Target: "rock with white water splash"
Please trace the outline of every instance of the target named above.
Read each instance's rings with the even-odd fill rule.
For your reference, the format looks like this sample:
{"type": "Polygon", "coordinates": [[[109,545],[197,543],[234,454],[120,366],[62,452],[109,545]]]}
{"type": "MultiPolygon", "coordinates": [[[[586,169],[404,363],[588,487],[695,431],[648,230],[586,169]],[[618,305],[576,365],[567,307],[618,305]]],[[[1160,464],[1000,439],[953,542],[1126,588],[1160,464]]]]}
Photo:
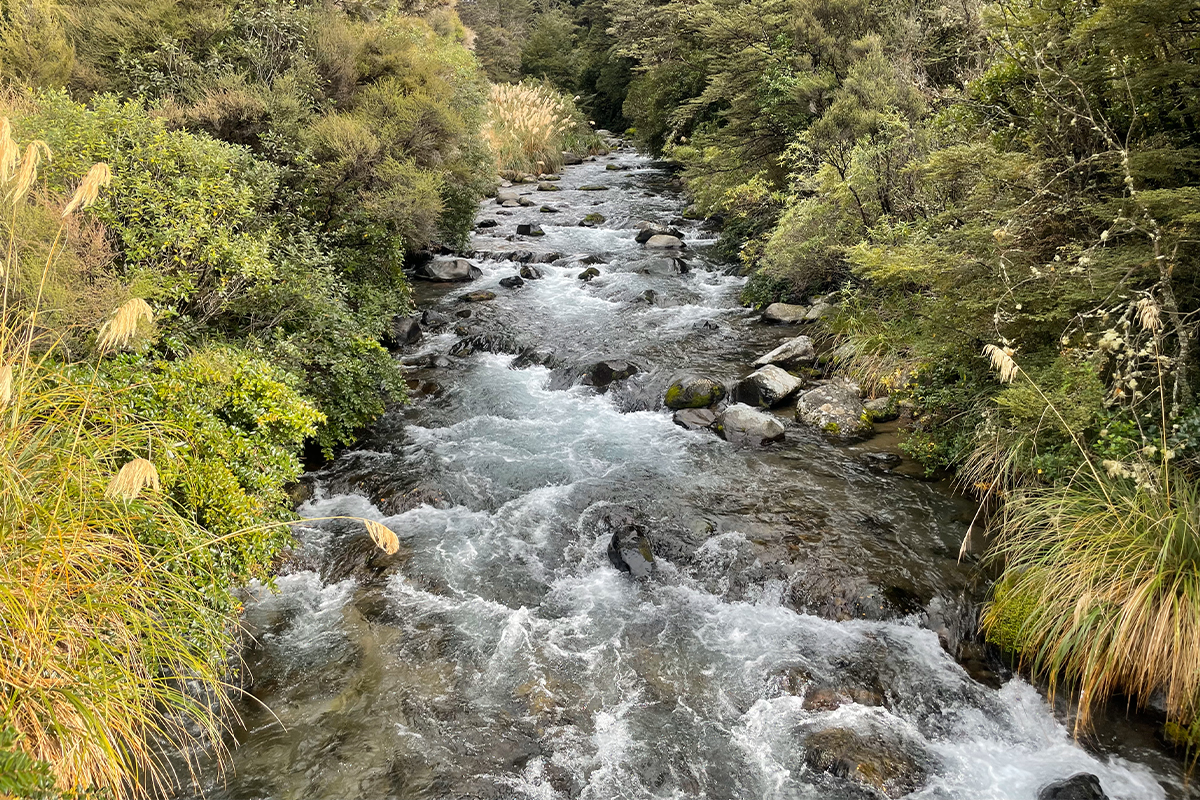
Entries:
{"type": "Polygon", "coordinates": [[[614,507],[605,511],[600,520],[604,532],[612,531],[607,552],[611,564],[620,571],[629,573],[634,579],[644,579],[650,577],[656,566],[655,560],[647,530],[630,508],[614,507]]]}
{"type": "Polygon", "coordinates": [[[744,404],[739,403],[730,406],[718,416],[715,422],[715,428],[722,437],[735,444],[762,445],[785,438],[785,425],[775,417],[744,404]]]}
{"type": "Polygon", "coordinates": [[[588,267],[577,276],[578,279],[585,282],[589,282],[600,275],[600,271],[594,267],[588,267]]]}
{"type": "Polygon", "coordinates": [[[734,394],[738,402],[766,408],[771,408],[780,404],[797,392],[803,386],[803,381],[775,365],[769,364],[757,370],[737,383],[734,394]]]}
{"type": "Polygon", "coordinates": [[[810,366],[816,361],[817,357],[812,338],[801,335],[786,341],[754,362],[754,367],[760,367],[772,364],[786,368],[792,368],[810,366]]]}
{"type": "Polygon", "coordinates": [[[796,419],[818,428],[832,437],[840,439],[851,439],[871,433],[872,424],[862,404],[859,387],[853,383],[837,381],[821,386],[801,394],[797,402],[796,419]]]}
{"type": "Polygon", "coordinates": [[[724,398],[726,393],[724,385],[714,379],[703,376],[688,375],[676,379],[668,388],[665,395],[664,403],[669,409],[704,408],[715,404],[724,398]]]}
{"type": "Polygon", "coordinates": [[[773,303],[764,310],[762,316],[763,322],[779,324],[793,324],[805,321],[810,308],[806,306],[783,303],[773,303]]]}
{"type": "Polygon", "coordinates": [[[635,237],[635,241],[640,244],[645,244],[653,237],[657,235],[662,235],[673,236],[682,239],[684,235],[677,229],[643,221],[636,224],[638,231],[635,237]]]}
{"type": "Polygon", "coordinates": [[[536,224],[529,224],[523,223],[517,225],[517,234],[524,236],[543,236],[544,232],[540,226],[536,224]]]}
{"type": "Polygon", "coordinates": [[[439,282],[463,282],[473,280],[481,276],[483,272],[468,260],[459,258],[460,259],[434,259],[419,266],[416,275],[422,279],[439,282]]]}
{"type": "Polygon", "coordinates": [[[525,284],[521,277],[517,276],[511,276],[500,279],[499,285],[505,288],[514,289],[522,287],[525,284]]]}
{"type": "Polygon", "coordinates": [[[638,366],[628,361],[616,359],[611,359],[598,362],[588,367],[583,376],[581,383],[587,386],[591,386],[603,391],[615,382],[622,381],[636,374],[640,371],[638,366]]]}
{"type": "Polygon", "coordinates": [[[526,265],[520,269],[520,277],[526,280],[537,280],[545,277],[542,271],[535,267],[526,265]]]}
{"type": "Polygon", "coordinates": [[[422,336],[421,318],[418,314],[410,316],[397,316],[393,318],[390,341],[400,346],[414,344],[419,341],[422,336]]]}
{"type": "Polygon", "coordinates": [[[1079,773],[1066,779],[1052,783],[1042,788],[1038,794],[1038,800],[1109,800],[1097,776],[1089,773],[1079,773]]]}
{"type": "Polygon", "coordinates": [[[646,241],[645,246],[652,249],[677,249],[685,247],[683,241],[678,237],[665,234],[658,234],[651,237],[646,241]]]}

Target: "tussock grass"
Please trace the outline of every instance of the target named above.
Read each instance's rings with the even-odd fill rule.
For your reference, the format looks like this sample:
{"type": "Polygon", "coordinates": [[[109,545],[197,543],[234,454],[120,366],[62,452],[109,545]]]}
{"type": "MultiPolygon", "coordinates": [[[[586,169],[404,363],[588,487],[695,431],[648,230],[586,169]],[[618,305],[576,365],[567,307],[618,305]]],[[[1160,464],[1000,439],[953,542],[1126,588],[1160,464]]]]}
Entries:
{"type": "Polygon", "coordinates": [[[514,171],[538,174],[558,171],[562,166],[562,155],[566,138],[577,126],[576,113],[573,102],[567,97],[545,86],[524,83],[520,84],[497,84],[492,86],[486,108],[486,120],[482,133],[501,171],[514,171]]]}
{"type": "Polygon", "coordinates": [[[1117,692],[1144,704],[1161,691],[1171,721],[1187,726],[1196,719],[1200,697],[1200,490],[1181,473],[1167,468],[1152,482],[1090,474],[1064,486],[1024,489],[1012,496],[1004,509],[999,539],[991,557],[1002,561],[1006,571],[982,617],[984,627],[995,640],[1017,648],[1031,671],[1047,680],[1052,691],[1066,686],[1078,696],[1077,728],[1085,728],[1094,709],[1117,692]]]}

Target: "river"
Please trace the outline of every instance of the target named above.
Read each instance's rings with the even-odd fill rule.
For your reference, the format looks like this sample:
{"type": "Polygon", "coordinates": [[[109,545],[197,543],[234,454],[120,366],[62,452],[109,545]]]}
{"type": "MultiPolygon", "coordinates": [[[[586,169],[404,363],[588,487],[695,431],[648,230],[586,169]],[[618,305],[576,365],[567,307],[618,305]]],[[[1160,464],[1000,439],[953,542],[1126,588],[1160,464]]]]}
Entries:
{"type": "Polygon", "coordinates": [[[980,652],[965,668],[948,653],[969,630],[975,568],[956,559],[973,507],[936,484],[873,467],[863,454],[893,447],[887,435],[851,446],[835,445],[790,418],[783,443],[749,448],[677,426],[657,402],[673,377],[692,370],[729,382],[747,373],[750,361],[800,329],[765,325],[736,301],[743,281],[710,253],[716,237],[697,222],[678,221],[686,203],[667,172],[630,150],[565,170],[557,192],[522,186],[535,205],[508,209],[485,200],[474,245],[481,276],[467,284],[419,284],[419,304],[434,315],[423,339],[402,354],[413,365],[413,404],[392,410],[358,445],[309,478],[315,493],[299,512],[312,518],[351,513],[379,520],[396,532],[403,548],[391,558],[373,550],[358,524],[337,522],[300,526],[298,551],[272,589],[253,586],[244,619],[253,638],[244,656],[245,687],[229,768],[202,772],[204,797],[222,798],[664,798],[853,800],[882,797],[1034,800],[1041,786],[1082,771],[1095,774],[1112,800],[1183,797],[1179,765],[1141,734],[1112,733],[1085,750],[1039,691],[980,652]],[[607,553],[614,519],[634,519],[648,532],[656,557],[656,572],[643,581],[615,569],[607,553]],[[687,239],[681,265],[634,242],[639,220],[678,224],[687,239]],[[579,384],[576,368],[614,357],[633,363],[639,372],[604,391],[579,384]],[[520,251],[564,254],[516,290],[498,286],[521,266],[507,258],[520,251]],[[545,236],[516,236],[520,223],[540,223],[545,236]],[[467,303],[461,294],[491,289],[496,299],[467,303]],[[596,228],[576,224],[590,212],[606,217],[596,228]],[[601,274],[584,282],[585,255],[601,274]]]}

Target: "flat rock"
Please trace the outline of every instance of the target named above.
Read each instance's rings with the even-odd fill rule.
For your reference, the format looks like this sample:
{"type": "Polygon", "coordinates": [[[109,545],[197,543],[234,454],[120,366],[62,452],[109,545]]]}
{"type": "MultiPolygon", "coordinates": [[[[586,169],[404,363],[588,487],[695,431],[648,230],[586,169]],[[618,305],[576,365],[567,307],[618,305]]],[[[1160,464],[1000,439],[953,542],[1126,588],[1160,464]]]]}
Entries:
{"type": "Polygon", "coordinates": [[[762,317],[763,321],[770,323],[791,324],[805,321],[810,309],[806,306],[782,303],[775,303],[768,306],[764,311],[762,317]]]}
{"type": "Polygon", "coordinates": [[[754,362],[754,367],[760,367],[772,364],[788,368],[809,366],[816,362],[817,356],[812,339],[807,336],[798,336],[786,341],[754,362]]]}
{"type": "Polygon", "coordinates": [[[716,418],[715,427],[718,433],[727,440],[736,444],[762,445],[785,438],[785,425],[773,416],[741,403],[730,406],[716,418]]]}
{"type": "Polygon", "coordinates": [[[674,423],[689,430],[709,429],[716,421],[716,413],[708,408],[703,409],[681,409],[675,412],[673,416],[674,423]]]}
{"type": "Polygon", "coordinates": [[[771,408],[782,403],[798,391],[803,385],[803,381],[775,365],[767,364],[740,381],[735,388],[735,396],[738,402],[753,406],[771,408]]]}
{"type": "Polygon", "coordinates": [[[419,266],[417,272],[418,277],[435,282],[463,282],[475,279],[482,275],[482,271],[468,260],[459,258],[460,259],[434,259],[419,266]]]}
{"type": "Polygon", "coordinates": [[[646,248],[661,249],[676,249],[684,247],[684,241],[678,237],[665,234],[658,234],[649,238],[645,243],[646,248]]]}
{"type": "Polygon", "coordinates": [[[471,292],[470,292],[461,296],[461,299],[466,302],[481,302],[493,300],[497,297],[494,292],[485,290],[480,290],[471,292]]]}
{"type": "Polygon", "coordinates": [[[872,427],[861,401],[859,388],[856,384],[844,382],[832,382],[801,394],[797,400],[796,416],[798,420],[818,428],[834,438],[847,439],[859,437],[870,433],[872,427]]]}
{"type": "Polygon", "coordinates": [[[605,185],[593,184],[585,185],[578,187],[578,191],[608,191],[610,187],[605,185]]]}

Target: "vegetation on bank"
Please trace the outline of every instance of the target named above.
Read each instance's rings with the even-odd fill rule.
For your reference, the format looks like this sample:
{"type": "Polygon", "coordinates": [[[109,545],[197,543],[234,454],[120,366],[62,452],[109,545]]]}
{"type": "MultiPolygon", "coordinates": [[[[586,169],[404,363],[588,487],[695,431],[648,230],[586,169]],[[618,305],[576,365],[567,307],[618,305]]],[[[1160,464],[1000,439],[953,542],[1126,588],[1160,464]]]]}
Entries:
{"type": "MultiPolygon", "coordinates": [[[[479,198],[495,183],[499,159],[521,146],[488,105],[491,89],[451,3],[138,0],[129,4],[40,0],[0,9],[0,69],[8,81],[0,97],[0,234],[5,242],[0,321],[0,678],[0,796],[136,795],[188,777],[171,773],[200,749],[221,746],[229,657],[236,654],[238,589],[250,579],[268,580],[290,537],[291,503],[285,488],[300,475],[303,449],[329,454],[404,395],[401,369],[384,347],[395,317],[412,309],[403,269],[423,253],[467,241],[479,198]]],[[[584,121],[570,100],[543,86],[514,87],[563,112],[537,157],[554,163],[584,121]]],[[[395,551],[395,534],[369,521],[367,531],[382,548],[395,551]]]]}

